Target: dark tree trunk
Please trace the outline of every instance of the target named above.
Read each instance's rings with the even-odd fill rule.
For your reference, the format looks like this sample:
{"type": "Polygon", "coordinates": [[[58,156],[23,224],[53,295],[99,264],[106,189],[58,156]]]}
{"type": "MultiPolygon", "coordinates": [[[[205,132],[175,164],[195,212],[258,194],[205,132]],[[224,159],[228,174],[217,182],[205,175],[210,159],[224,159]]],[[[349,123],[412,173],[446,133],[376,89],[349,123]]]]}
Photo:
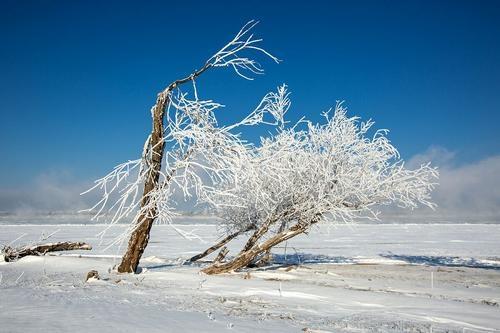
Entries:
{"type": "Polygon", "coordinates": [[[248,268],[254,268],[267,266],[271,263],[273,258],[272,256],[271,249],[267,249],[264,253],[260,255],[246,266],[248,268]]]}
{"type": "MultiPolygon", "coordinates": [[[[203,67],[187,77],[175,81],[166,88],[163,92],[159,93],[155,104],[153,108],[153,121],[150,144],[151,154],[151,161],[149,161],[150,172],[144,185],[143,195],[141,205],[141,210],[149,203],[149,194],[159,186],[159,180],[164,152],[164,126],[163,126],[165,111],[170,102],[170,93],[179,86],[196,78],[212,66],[210,63],[206,63],[203,67]]],[[[157,207],[151,207],[149,211],[144,212],[139,218],[137,222],[137,226],[132,233],[129,240],[127,250],[123,257],[121,262],[117,269],[121,273],[136,273],[141,258],[149,241],[150,233],[157,211],[157,207]]],[[[164,181],[169,182],[170,178],[164,181]]],[[[175,173],[175,169],[170,172],[175,173]]],[[[189,152],[186,158],[190,156],[189,152]]]]}
{"type": "Polygon", "coordinates": [[[252,227],[248,227],[247,229],[235,232],[235,233],[229,235],[220,241],[203,252],[190,258],[189,261],[192,262],[196,261],[205,257],[209,255],[229,242],[241,234],[246,232],[252,229],[252,227]]]}
{"type": "Polygon", "coordinates": [[[217,256],[214,260],[214,263],[222,262],[228,253],[230,251],[226,248],[228,247],[223,247],[217,256]]]}
{"type": "Polygon", "coordinates": [[[50,243],[38,245],[28,246],[23,247],[19,248],[5,247],[2,251],[2,253],[6,262],[9,262],[17,260],[23,257],[31,255],[36,256],[44,255],[48,252],[64,251],[73,250],[91,250],[92,246],[84,242],[58,242],[56,243],[50,243]]]}
{"type": "MultiPolygon", "coordinates": [[[[165,110],[169,102],[170,89],[168,87],[167,90],[159,94],[158,98],[153,110],[153,123],[150,142],[151,156],[151,161],[148,161],[150,170],[147,179],[145,183],[141,205],[141,209],[147,205],[149,200],[149,193],[155,189],[158,185],[164,149],[163,134],[163,121],[165,110]]],[[[150,231],[154,221],[154,216],[156,216],[156,207],[151,207],[152,211],[146,211],[139,217],[138,224],[132,233],[129,240],[127,250],[123,257],[121,262],[117,269],[121,273],[131,273],[136,272],[141,257],[149,241],[150,231]]]]}
{"type": "Polygon", "coordinates": [[[320,221],[322,215],[318,214],[308,223],[298,222],[287,230],[283,230],[260,244],[256,244],[251,248],[249,250],[240,252],[235,258],[225,263],[216,263],[202,270],[203,273],[211,275],[212,274],[217,274],[231,272],[246,267],[251,263],[260,255],[270,250],[271,248],[308,230],[310,226],[320,221]]]}
{"type": "MultiPolygon", "coordinates": [[[[258,258],[255,259],[257,260],[252,262],[247,265],[248,268],[265,266],[270,264],[272,260],[272,256],[271,249],[270,247],[267,251],[258,258]]],[[[287,226],[287,222],[285,221],[283,222],[282,222],[278,230],[278,234],[284,231],[286,226],[287,226]]]]}
{"type": "Polygon", "coordinates": [[[274,218],[270,218],[270,219],[254,232],[247,242],[244,247],[241,251],[240,253],[242,253],[247,251],[251,249],[255,244],[269,229],[269,227],[277,220],[274,218]]]}
{"type": "Polygon", "coordinates": [[[255,245],[250,249],[237,255],[234,259],[226,263],[216,263],[202,270],[202,272],[210,275],[224,273],[234,271],[242,268],[248,265],[259,255],[265,252],[269,249],[278,244],[289,239],[306,231],[309,226],[298,223],[287,230],[277,234],[261,244],[255,245]]]}

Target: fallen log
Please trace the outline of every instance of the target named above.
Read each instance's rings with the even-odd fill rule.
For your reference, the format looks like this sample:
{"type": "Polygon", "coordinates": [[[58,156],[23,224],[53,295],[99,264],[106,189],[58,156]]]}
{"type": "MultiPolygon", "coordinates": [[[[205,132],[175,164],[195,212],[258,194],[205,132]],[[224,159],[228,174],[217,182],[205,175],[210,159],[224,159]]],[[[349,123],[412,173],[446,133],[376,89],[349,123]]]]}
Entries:
{"type": "Polygon", "coordinates": [[[70,242],[68,241],[66,242],[48,243],[44,244],[28,246],[24,246],[19,248],[15,248],[8,246],[4,247],[1,252],[6,262],[11,262],[30,255],[37,256],[45,255],[48,252],[64,251],[75,250],[91,250],[92,246],[87,243],[83,242],[70,242]]]}

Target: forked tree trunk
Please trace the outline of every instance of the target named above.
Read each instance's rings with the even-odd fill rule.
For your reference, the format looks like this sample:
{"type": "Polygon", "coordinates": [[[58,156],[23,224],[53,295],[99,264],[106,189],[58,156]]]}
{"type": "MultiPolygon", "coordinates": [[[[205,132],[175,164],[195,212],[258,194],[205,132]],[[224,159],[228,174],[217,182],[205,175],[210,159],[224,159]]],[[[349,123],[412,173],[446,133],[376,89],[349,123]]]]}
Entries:
{"type": "Polygon", "coordinates": [[[214,274],[226,273],[240,269],[248,265],[259,255],[280,243],[298,235],[304,232],[308,229],[309,225],[298,223],[287,230],[286,230],[279,233],[265,241],[261,244],[257,244],[247,251],[241,252],[233,259],[231,261],[224,263],[216,263],[202,270],[202,272],[209,275],[214,274]]]}
{"type": "Polygon", "coordinates": [[[270,226],[278,219],[274,218],[270,218],[270,219],[254,232],[240,252],[240,254],[247,251],[251,249],[262,236],[268,231],[270,226]]]}
{"type": "MultiPolygon", "coordinates": [[[[269,247],[260,257],[261,258],[256,258],[256,260],[249,263],[246,267],[250,268],[255,267],[260,267],[265,266],[271,263],[272,259],[272,255],[271,250],[269,247]]],[[[278,234],[284,231],[287,224],[286,221],[282,222],[278,230],[278,234]]]]}

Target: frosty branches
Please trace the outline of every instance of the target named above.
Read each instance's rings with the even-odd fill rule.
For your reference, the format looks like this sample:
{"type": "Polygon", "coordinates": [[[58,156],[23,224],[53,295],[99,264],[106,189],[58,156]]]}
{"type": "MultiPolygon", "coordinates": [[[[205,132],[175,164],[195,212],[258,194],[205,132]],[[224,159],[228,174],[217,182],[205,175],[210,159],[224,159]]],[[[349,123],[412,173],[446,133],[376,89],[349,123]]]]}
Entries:
{"type": "Polygon", "coordinates": [[[252,59],[240,56],[241,53],[246,50],[253,50],[262,53],[270,58],[278,64],[279,60],[264,49],[258,46],[262,39],[257,39],[250,32],[258,23],[258,21],[251,20],[245,25],[231,41],[210,58],[208,59],[207,64],[214,67],[232,67],[238,75],[248,80],[252,80],[251,76],[246,76],[245,72],[253,74],[263,74],[264,72],[259,63],[252,59]]]}
{"type": "Polygon", "coordinates": [[[282,129],[285,123],[284,117],[289,108],[291,103],[289,97],[290,93],[289,93],[285,84],[277,88],[277,92],[270,92],[266,94],[254,111],[240,122],[225,128],[226,131],[233,129],[240,126],[249,126],[263,124],[278,126],[282,129]]]}
{"type": "Polygon", "coordinates": [[[430,192],[434,186],[433,179],[437,178],[437,170],[425,164],[415,171],[406,169],[395,147],[390,143],[383,130],[376,131],[372,138],[367,136],[374,122],[360,123],[357,117],[347,118],[346,109],[338,102],[332,118],[327,112],[325,125],[305,123],[305,129],[299,130],[298,126],[280,131],[276,136],[263,139],[260,146],[253,149],[250,162],[233,171],[239,185],[225,184],[234,194],[230,205],[224,202],[224,197],[213,199],[224,208],[217,210],[227,222],[228,229],[243,229],[251,225],[259,226],[268,223],[278,225],[296,221],[307,223],[328,215],[334,220],[349,221],[357,217],[368,218],[376,218],[377,212],[372,209],[376,205],[396,204],[402,207],[414,208],[419,204],[434,207],[430,200],[430,192]]]}
{"type": "Polygon", "coordinates": [[[426,164],[413,171],[406,168],[396,149],[389,141],[384,130],[379,130],[370,136],[373,121],[360,122],[358,118],[348,116],[341,103],[337,104],[334,111],[325,113],[325,122],[321,125],[302,120],[291,128],[286,126],[285,116],[290,106],[289,93],[285,84],[265,95],[256,108],[240,121],[233,124],[222,125],[217,122],[216,112],[224,106],[212,100],[199,98],[195,79],[210,68],[226,67],[233,68],[236,74],[246,79],[263,72],[258,62],[246,54],[260,54],[279,62],[276,58],[260,46],[261,39],[255,38],[251,31],[258,22],[249,21],[232,40],[206,61],[203,66],[186,77],[173,82],[159,93],[155,104],[151,109],[153,124],[151,133],[145,143],[141,158],[118,165],[106,176],[96,181],[95,186],[89,190],[101,190],[102,198],[89,210],[95,212],[95,217],[109,216],[110,226],[130,218],[128,230],[116,242],[120,242],[130,235],[127,252],[118,268],[118,272],[134,272],[149,240],[149,232],[154,221],[169,224],[184,237],[192,238],[197,236],[179,229],[171,224],[177,201],[194,198],[197,204],[207,205],[223,219],[223,226],[232,239],[241,233],[253,232],[241,252],[230,262],[217,264],[206,269],[207,274],[237,269],[249,264],[258,256],[283,241],[307,231],[314,224],[323,221],[350,221],[356,218],[377,218],[376,205],[396,204],[406,208],[413,208],[420,204],[433,207],[429,197],[438,171],[426,164]],[[276,133],[261,140],[260,145],[256,146],[244,140],[236,131],[243,126],[274,125],[276,133]]]}
{"type": "Polygon", "coordinates": [[[221,273],[241,268],[254,262],[258,257],[275,245],[310,229],[311,225],[328,219],[332,221],[350,221],[356,218],[378,218],[374,205],[396,204],[402,207],[413,208],[419,204],[434,207],[430,200],[430,193],[434,186],[438,171],[426,164],[415,170],[407,170],[396,149],[389,141],[384,130],[377,131],[371,138],[368,134],[374,122],[360,123],[357,117],[349,118],[341,104],[337,103],[333,117],[325,112],[326,123],[313,125],[309,122],[302,122],[289,129],[281,128],[277,135],[263,139],[260,146],[249,150],[250,158],[233,171],[236,184],[231,183],[223,184],[233,195],[229,202],[226,195],[212,198],[228,234],[253,228],[253,233],[240,253],[228,263],[216,263],[202,270],[208,274],[221,273]]]}
{"type": "MultiPolygon", "coordinates": [[[[223,127],[218,126],[214,111],[223,106],[210,100],[202,100],[198,98],[195,79],[210,68],[225,67],[232,67],[238,75],[246,79],[251,79],[251,74],[262,74],[263,70],[255,59],[250,58],[247,54],[260,53],[278,63],[276,58],[260,46],[261,39],[255,38],[251,31],[258,22],[250,21],[240,30],[232,40],[207,60],[203,66],[186,77],[173,82],[159,94],[156,103],[151,109],[153,120],[153,131],[146,141],[141,159],[127,162],[119,165],[106,176],[96,181],[95,186],[89,190],[102,190],[102,198],[89,211],[95,212],[95,219],[105,216],[110,216],[110,226],[132,216],[129,231],[118,240],[135,231],[143,223],[154,221],[169,223],[174,214],[175,194],[180,192],[184,198],[196,195],[207,200],[216,193],[220,196],[224,194],[213,185],[221,182],[230,183],[230,164],[239,159],[230,157],[242,155],[245,145],[238,136],[229,132],[238,126],[264,123],[263,115],[270,112],[277,122],[282,115],[278,114],[284,105],[268,109],[273,102],[274,95],[266,95],[267,99],[249,116],[239,123],[223,127]],[[188,95],[179,88],[188,81],[193,84],[193,99],[188,99],[188,95]],[[143,191],[140,196],[141,187],[143,191]]],[[[147,244],[147,239],[142,235],[142,244],[147,244]]]]}
{"type": "MultiPolygon", "coordinates": [[[[187,199],[194,196],[199,202],[215,205],[212,199],[226,197],[228,201],[234,194],[219,184],[233,184],[237,182],[233,170],[248,162],[250,145],[240,139],[238,134],[233,133],[238,127],[265,124],[277,125],[284,122],[283,117],[289,106],[288,94],[285,86],[280,86],[276,92],[267,93],[257,108],[241,121],[235,124],[224,127],[218,126],[215,113],[222,105],[210,100],[200,100],[195,86],[193,86],[195,99],[190,100],[188,94],[180,91],[172,95],[170,104],[166,114],[166,124],[163,139],[166,149],[157,187],[141,197],[136,196],[138,189],[148,176],[148,163],[140,163],[141,160],[124,163],[116,168],[107,176],[97,181],[97,185],[104,189],[103,198],[93,208],[99,207],[99,214],[107,202],[111,193],[129,176],[129,171],[141,165],[141,170],[135,178],[124,185],[120,192],[120,198],[109,208],[115,212],[110,220],[110,225],[117,223],[134,211],[134,216],[128,230],[110,245],[121,242],[125,237],[136,229],[142,219],[155,219],[157,223],[170,224],[175,230],[188,239],[197,238],[197,236],[183,231],[171,224],[175,211],[176,200],[187,199]],[[114,182],[109,189],[110,180],[114,182]]],[[[150,149],[145,149],[143,160],[147,160],[150,149]]]]}
{"type": "Polygon", "coordinates": [[[94,212],[93,219],[97,219],[114,210],[116,212],[111,219],[112,224],[127,216],[131,212],[135,211],[139,202],[139,191],[140,187],[144,181],[147,170],[142,159],[128,161],[118,165],[109,173],[105,176],[95,181],[95,185],[86,191],[81,193],[82,195],[97,189],[102,191],[102,198],[92,207],[82,211],[89,211],[94,212]],[[118,199],[112,197],[116,194],[119,195],[118,199]],[[109,205],[109,201],[114,199],[113,204],[109,205]]]}

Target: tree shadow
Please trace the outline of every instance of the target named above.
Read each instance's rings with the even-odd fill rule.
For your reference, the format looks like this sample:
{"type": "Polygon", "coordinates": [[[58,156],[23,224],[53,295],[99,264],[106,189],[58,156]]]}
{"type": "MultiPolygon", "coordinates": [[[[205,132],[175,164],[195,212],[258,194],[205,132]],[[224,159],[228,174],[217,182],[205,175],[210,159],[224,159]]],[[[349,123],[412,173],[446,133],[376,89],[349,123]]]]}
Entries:
{"type": "Polygon", "coordinates": [[[273,254],[271,262],[267,265],[260,268],[277,268],[291,266],[295,266],[305,264],[355,264],[355,262],[352,258],[340,256],[331,256],[319,254],[301,253],[297,252],[293,254],[273,254]]]}
{"type": "Polygon", "coordinates": [[[156,264],[154,265],[146,265],[140,266],[138,267],[138,271],[141,272],[145,269],[147,269],[149,271],[160,270],[168,268],[177,267],[180,265],[168,264],[156,264]]]}
{"type": "Polygon", "coordinates": [[[380,256],[385,258],[403,261],[412,264],[432,266],[458,267],[477,268],[497,270],[500,270],[500,262],[487,262],[473,258],[468,258],[452,256],[426,256],[404,255],[391,254],[380,254],[380,256]]]}

